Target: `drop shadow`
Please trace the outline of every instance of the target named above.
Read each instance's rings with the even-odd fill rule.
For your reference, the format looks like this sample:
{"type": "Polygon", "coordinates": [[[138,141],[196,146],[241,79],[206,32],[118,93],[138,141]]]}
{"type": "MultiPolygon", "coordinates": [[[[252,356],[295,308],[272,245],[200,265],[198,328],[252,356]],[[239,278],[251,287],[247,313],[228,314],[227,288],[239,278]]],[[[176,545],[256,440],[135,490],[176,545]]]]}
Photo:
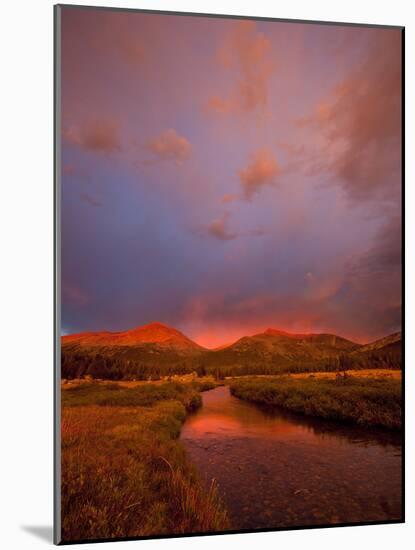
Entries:
{"type": "Polygon", "coordinates": [[[29,526],[23,525],[25,526],[21,526],[21,529],[46,542],[53,544],[53,526],[29,526]]]}

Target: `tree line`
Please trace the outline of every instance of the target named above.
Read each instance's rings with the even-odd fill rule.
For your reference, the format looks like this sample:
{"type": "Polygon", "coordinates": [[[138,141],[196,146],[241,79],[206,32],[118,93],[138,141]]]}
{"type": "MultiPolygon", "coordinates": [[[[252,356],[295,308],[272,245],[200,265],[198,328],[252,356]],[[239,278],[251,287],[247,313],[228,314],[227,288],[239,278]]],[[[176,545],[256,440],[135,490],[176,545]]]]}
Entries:
{"type": "Polygon", "coordinates": [[[362,353],[342,354],[322,359],[314,360],[293,361],[282,357],[272,359],[249,357],[245,358],[235,357],[233,363],[228,360],[223,363],[219,358],[215,361],[213,356],[200,355],[196,356],[183,356],[172,354],[140,354],[136,355],[122,351],[115,353],[88,352],[77,349],[62,350],[61,362],[62,378],[67,379],[81,378],[88,376],[95,378],[113,380],[155,380],[177,374],[184,374],[195,373],[199,376],[212,375],[218,379],[230,376],[255,375],[267,375],[292,373],[328,371],[340,371],[362,369],[401,369],[401,353],[399,347],[392,350],[374,350],[370,352],[362,353]]]}

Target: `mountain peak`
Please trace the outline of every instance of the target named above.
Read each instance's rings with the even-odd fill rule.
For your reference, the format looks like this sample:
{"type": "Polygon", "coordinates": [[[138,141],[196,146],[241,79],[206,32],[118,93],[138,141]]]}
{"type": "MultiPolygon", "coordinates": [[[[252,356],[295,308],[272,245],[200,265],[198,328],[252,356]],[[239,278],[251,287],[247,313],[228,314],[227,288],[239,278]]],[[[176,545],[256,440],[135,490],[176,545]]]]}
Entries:
{"type": "Polygon", "coordinates": [[[272,335],[276,336],[280,335],[281,336],[288,336],[286,337],[298,336],[298,335],[291,333],[279,329],[271,328],[272,327],[268,328],[264,331],[264,334],[272,335]]]}
{"type": "Polygon", "coordinates": [[[63,344],[68,343],[91,346],[137,346],[149,344],[156,344],[163,347],[182,349],[202,349],[200,346],[191,340],[178,330],[159,322],[153,322],[130,330],[119,332],[91,332],[65,336],[61,339],[63,344]]]}
{"type": "Polygon", "coordinates": [[[140,326],[136,327],[137,329],[152,328],[156,329],[161,328],[159,329],[176,330],[174,329],[173,329],[167,325],[160,322],[152,322],[145,325],[140,326]]]}
{"type": "Polygon", "coordinates": [[[282,337],[297,340],[302,339],[306,339],[315,337],[326,336],[322,334],[306,333],[294,333],[286,331],[279,329],[272,328],[268,328],[261,334],[269,336],[282,337]]]}
{"type": "Polygon", "coordinates": [[[125,331],[125,333],[134,333],[147,331],[148,332],[152,331],[157,332],[163,332],[178,333],[179,331],[167,325],[160,322],[152,322],[147,324],[138,326],[132,329],[125,331]]]}

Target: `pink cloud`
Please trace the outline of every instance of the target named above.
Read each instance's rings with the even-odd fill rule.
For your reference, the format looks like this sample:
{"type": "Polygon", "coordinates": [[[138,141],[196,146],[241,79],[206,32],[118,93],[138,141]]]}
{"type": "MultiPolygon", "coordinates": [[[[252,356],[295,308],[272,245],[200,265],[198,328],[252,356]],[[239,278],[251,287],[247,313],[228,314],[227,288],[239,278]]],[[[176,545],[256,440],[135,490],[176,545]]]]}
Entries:
{"type": "Polygon", "coordinates": [[[207,111],[208,111],[220,114],[227,114],[232,111],[234,107],[231,101],[225,100],[215,95],[210,97],[205,106],[207,111]]]}
{"type": "Polygon", "coordinates": [[[246,168],[242,169],[238,172],[242,187],[244,196],[248,200],[250,200],[254,194],[259,192],[264,185],[272,185],[280,173],[280,169],[278,164],[272,153],[266,149],[261,149],[255,153],[251,162],[246,168]]]}
{"type": "Polygon", "coordinates": [[[247,112],[265,108],[268,100],[268,84],[276,66],[271,57],[271,42],[264,34],[257,31],[257,24],[253,21],[240,21],[235,24],[218,53],[218,61],[225,68],[235,73],[236,81],[233,90],[228,98],[224,98],[217,95],[212,95],[205,106],[208,111],[224,114],[235,112],[247,112]]]}
{"type": "Polygon", "coordinates": [[[230,216],[229,212],[225,212],[222,217],[214,219],[207,227],[207,234],[219,240],[225,241],[234,239],[238,236],[236,233],[232,233],[228,228],[228,224],[230,216]]]}
{"type": "Polygon", "coordinates": [[[177,163],[181,163],[189,158],[191,153],[192,147],[190,142],[185,137],[178,135],[174,129],[168,129],[163,132],[157,137],[146,142],[145,147],[157,157],[162,160],[172,160],[177,163]]]}
{"type": "Polygon", "coordinates": [[[100,119],[91,119],[81,126],[72,126],[65,129],[63,135],[64,139],[69,143],[82,149],[109,154],[121,149],[119,134],[119,127],[118,123],[111,119],[105,118],[100,119]]]}
{"type": "Polygon", "coordinates": [[[206,231],[207,235],[214,238],[218,240],[225,241],[232,240],[237,238],[246,236],[251,237],[257,237],[262,236],[266,234],[265,230],[261,228],[249,229],[244,231],[232,232],[229,228],[229,222],[231,216],[229,212],[225,211],[221,217],[215,219],[207,226],[206,231]]]}
{"type": "Polygon", "coordinates": [[[221,203],[223,204],[227,204],[232,202],[238,199],[239,198],[238,195],[234,194],[225,194],[221,199],[221,203]]]}
{"type": "Polygon", "coordinates": [[[146,58],[146,50],[142,43],[140,36],[137,35],[137,33],[132,34],[120,32],[115,35],[115,43],[115,47],[117,47],[120,54],[127,62],[133,66],[141,65],[146,58]]]}

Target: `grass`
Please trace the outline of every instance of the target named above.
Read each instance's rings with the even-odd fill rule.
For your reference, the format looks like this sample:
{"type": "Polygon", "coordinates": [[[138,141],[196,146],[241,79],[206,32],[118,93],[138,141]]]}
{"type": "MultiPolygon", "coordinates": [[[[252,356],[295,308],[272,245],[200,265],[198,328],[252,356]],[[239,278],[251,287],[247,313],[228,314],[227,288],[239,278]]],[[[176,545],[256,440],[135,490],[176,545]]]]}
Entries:
{"type": "MultiPolygon", "coordinates": [[[[361,370],[349,370],[343,371],[348,376],[368,378],[390,378],[398,380],[401,380],[402,376],[402,371],[395,369],[363,369],[361,370]]],[[[300,373],[290,374],[289,376],[293,378],[327,378],[332,379],[338,377],[339,372],[326,372],[322,372],[306,373],[300,373]]]]}
{"type": "Polygon", "coordinates": [[[285,376],[270,378],[249,378],[230,381],[230,388],[233,395],[256,403],[273,406],[279,406],[297,413],[341,421],[353,422],[363,426],[379,426],[391,429],[401,429],[401,385],[400,380],[391,378],[357,377],[348,375],[344,376],[339,375],[333,378],[297,378],[285,376]]]}
{"type": "Polygon", "coordinates": [[[222,530],[228,528],[228,518],[213,484],[209,491],[203,488],[181,445],[177,440],[186,414],[201,405],[197,384],[181,384],[177,382],[149,383],[129,387],[104,382],[75,385],[62,391],[62,537],[64,541],[201,532],[222,530]]]}
{"type": "Polygon", "coordinates": [[[195,391],[191,391],[191,387],[186,385],[175,382],[171,383],[155,384],[147,383],[132,388],[124,387],[114,382],[98,383],[83,384],[76,386],[69,390],[62,392],[62,406],[78,406],[87,405],[110,406],[139,407],[148,407],[164,400],[172,400],[177,399],[182,402],[187,410],[190,411],[197,409],[201,403],[200,395],[195,391]]]}

